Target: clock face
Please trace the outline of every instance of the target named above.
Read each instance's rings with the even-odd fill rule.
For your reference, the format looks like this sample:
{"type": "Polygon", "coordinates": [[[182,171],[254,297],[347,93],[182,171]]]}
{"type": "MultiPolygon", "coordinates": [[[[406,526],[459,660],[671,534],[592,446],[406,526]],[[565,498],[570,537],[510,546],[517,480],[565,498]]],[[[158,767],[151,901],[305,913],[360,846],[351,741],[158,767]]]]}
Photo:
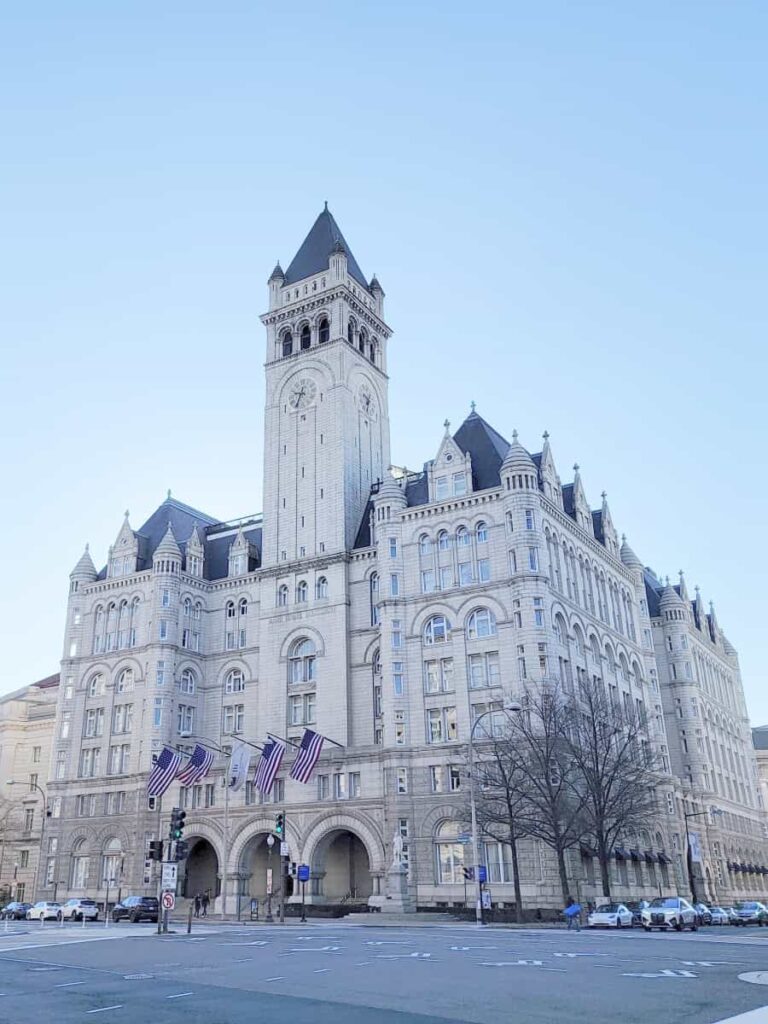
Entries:
{"type": "Polygon", "coordinates": [[[375,401],[370,389],[364,385],[360,388],[358,400],[360,410],[371,419],[374,419],[376,415],[376,406],[375,401]]]}
{"type": "Polygon", "coordinates": [[[312,380],[304,378],[300,380],[293,385],[289,394],[289,403],[295,409],[306,408],[314,402],[317,388],[315,384],[312,380]]]}

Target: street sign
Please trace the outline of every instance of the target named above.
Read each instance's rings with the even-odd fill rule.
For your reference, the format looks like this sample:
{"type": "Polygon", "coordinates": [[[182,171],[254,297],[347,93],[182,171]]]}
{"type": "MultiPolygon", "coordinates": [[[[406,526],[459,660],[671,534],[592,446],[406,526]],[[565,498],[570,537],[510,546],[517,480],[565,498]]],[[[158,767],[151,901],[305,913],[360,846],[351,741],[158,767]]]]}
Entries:
{"type": "Polygon", "coordinates": [[[280,856],[285,857],[289,856],[289,844],[285,841],[281,841],[280,846],[280,856]]]}
{"type": "Polygon", "coordinates": [[[268,895],[273,893],[273,873],[271,868],[268,868],[266,874],[267,878],[266,891],[268,895]]]}
{"type": "Polygon", "coordinates": [[[175,896],[173,892],[166,892],[168,891],[162,893],[161,904],[164,910],[172,911],[175,907],[175,896]]]}
{"type": "Polygon", "coordinates": [[[310,877],[310,866],[305,864],[300,864],[298,867],[297,875],[299,882],[307,882],[310,877]]]}
{"type": "Polygon", "coordinates": [[[471,833],[463,832],[458,835],[458,843],[465,845],[470,844],[472,840],[471,833]]]}
{"type": "Polygon", "coordinates": [[[487,882],[487,869],[485,865],[479,865],[477,869],[478,871],[478,879],[481,884],[487,882]]]}
{"type": "Polygon", "coordinates": [[[175,892],[177,884],[178,871],[176,863],[162,863],[162,889],[175,892]]]}

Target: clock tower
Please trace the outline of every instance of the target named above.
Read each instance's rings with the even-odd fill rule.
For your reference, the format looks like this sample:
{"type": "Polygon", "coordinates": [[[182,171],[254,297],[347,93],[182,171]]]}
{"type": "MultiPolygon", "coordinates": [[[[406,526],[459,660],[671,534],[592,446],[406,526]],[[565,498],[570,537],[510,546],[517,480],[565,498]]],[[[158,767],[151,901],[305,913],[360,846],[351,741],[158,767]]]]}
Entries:
{"type": "Polygon", "coordinates": [[[277,568],[303,560],[337,555],[352,549],[373,483],[384,476],[390,461],[386,359],[390,331],[383,319],[384,292],[375,276],[367,281],[326,204],[285,273],[278,262],[269,279],[269,310],[262,318],[267,333],[262,556],[262,569],[277,568]]]}

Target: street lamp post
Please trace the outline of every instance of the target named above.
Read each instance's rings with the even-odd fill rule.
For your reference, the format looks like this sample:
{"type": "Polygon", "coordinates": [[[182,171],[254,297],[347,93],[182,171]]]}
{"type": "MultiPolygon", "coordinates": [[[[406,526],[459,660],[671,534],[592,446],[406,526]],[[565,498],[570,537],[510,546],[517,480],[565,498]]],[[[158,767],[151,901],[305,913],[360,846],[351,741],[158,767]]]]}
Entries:
{"type": "Polygon", "coordinates": [[[720,808],[712,807],[711,809],[692,812],[684,812],[685,826],[686,850],[686,864],[688,875],[689,886],[691,893],[693,904],[698,903],[693,866],[693,861],[688,824],[688,819],[711,814],[714,816],[720,816],[724,813],[720,808]]]}
{"type": "MultiPolygon", "coordinates": [[[[480,926],[484,924],[482,901],[482,892],[479,867],[479,850],[475,788],[474,777],[474,736],[475,730],[479,724],[487,715],[496,713],[495,709],[489,709],[479,715],[472,724],[470,731],[468,749],[468,768],[471,817],[474,885],[476,906],[475,910],[476,924],[480,926]]],[[[519,712],[523,708],[518,702],[511,702],[503,708],[503,712],[519,712]]]]}
{"type": "Polygon", "coordinates": [[[33,782],[23,783],[17,780],[7,780],[7,785],[11,786],[16,785],[29,785],[30,789],[35,789],[40,793],[43,799],[39,851],[35,867],[33,887],[33,902],[35,902],[37,894],[40,864],[43,856],[44,844],[44,835],[47,810],[47,798],[45,790],[38,784],[33,782]]]}

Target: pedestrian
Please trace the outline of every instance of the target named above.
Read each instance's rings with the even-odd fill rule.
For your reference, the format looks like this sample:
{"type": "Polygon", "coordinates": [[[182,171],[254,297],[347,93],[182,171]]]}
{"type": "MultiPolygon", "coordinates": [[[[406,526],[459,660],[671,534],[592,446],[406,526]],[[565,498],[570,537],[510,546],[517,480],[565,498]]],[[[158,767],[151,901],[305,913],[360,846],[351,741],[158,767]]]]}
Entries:
{"type": "Polygon", "coordinates": [[[198,892],[194,898],[194,914],[195,918],[199,918],[201,909],[201,896],[198,892]]]}
{"type": "Polygon", "coordinates": [[[567,930],[571,930],[575,927],[576,931],[580,933],[580,920],[581,906],[572,897],[568,897],[565,908],[563,912],[567,922],[567,930]]]}
{"type": "Polygon", "coordinates": [[[202,917],[207,917],[207,912],[209,904],[209,890],[207,890],[203,893],[201,902],[202,908],[202,917]]]}

